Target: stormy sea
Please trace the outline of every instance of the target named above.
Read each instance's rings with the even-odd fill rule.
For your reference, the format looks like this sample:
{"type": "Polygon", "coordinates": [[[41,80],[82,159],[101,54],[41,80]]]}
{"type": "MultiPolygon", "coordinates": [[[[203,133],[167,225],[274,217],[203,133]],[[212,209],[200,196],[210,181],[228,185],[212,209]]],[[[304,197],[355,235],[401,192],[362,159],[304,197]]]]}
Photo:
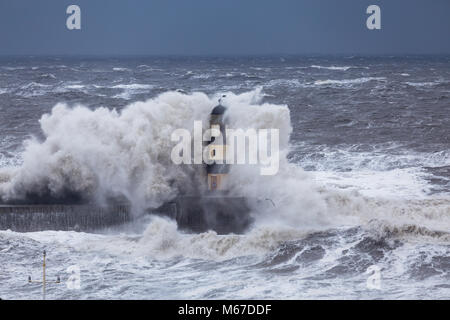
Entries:
{"type": "Polygon", "coordinates": [[[371,57],[349,56],[262,56],[258,57],[136,57],[111,58],[25,57],[0,59],[0,201],[23,200],[30,194],[48,193],[55,196],[73,193],[101,202],[124,197],[136,207],[134,220],[124,225],[101,229],[94,232],[62,231],[18,232],[0,229],[0,299],[40,299],[42,289],[39,284],[28,283],[28,275],[39,280],[42,270],[42,250],[47,252],[47,277],[51,280],[60,275],[61,283],[47,285],[47,299],[450,299],[450,56],[393,56],[371,57]],[[179,230],[175,221],[160,216],[141,214],[138,208],[157,207],[198,183],[189,166],[175,166],[170,162],[171,134],[177,128],[192,129],[194,120],[205,120],[222,95],[226,95],[225,102],[230,124],[239,128],[276,128],[280,130],[280,166],[277,175],[261,176],[256,168],[239,165],[233,166],[228,178],[228,185],[233,194],[272,200],[274,205],[252,210],[253,224],[244,234],[219,235],[213,231],[196,234],[179,230]],[[70,285],[74,270],[79,270],[78,286],[70,285]]]}

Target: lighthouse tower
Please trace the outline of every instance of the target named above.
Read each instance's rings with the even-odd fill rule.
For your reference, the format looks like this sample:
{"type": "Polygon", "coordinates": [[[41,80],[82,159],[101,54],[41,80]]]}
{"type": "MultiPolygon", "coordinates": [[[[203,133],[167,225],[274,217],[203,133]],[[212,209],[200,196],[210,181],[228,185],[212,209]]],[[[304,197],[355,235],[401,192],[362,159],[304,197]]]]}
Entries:
{"type": "Polygon", "coordinates": [[[212,192],[225,191],[225,180],[230,168],[230,167],[226,162],[226,139],[224,115],[227,109],[221,103],[221,98],[219,101],[219,105],[213,108],[210,117],[210,128],[213,130],[220,130],[222,139],[217,139],[213,136],[208,145],[208,155],[210,164],[208,164],[206,168],[207,174],[207,179],[208,191],[212,192]]]}

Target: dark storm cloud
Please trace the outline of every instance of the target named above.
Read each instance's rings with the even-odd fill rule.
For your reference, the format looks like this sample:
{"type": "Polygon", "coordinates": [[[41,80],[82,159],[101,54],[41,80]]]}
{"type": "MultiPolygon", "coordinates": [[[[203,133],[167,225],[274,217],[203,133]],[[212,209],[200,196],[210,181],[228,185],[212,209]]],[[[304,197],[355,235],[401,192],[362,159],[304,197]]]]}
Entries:
{"type": "Polygon", "coordinates": [[[205,0],[71,0],[2,0],[0,4],[0,54],[105,54],[109,55],[132,54],[240,54],[313,53],[324,54],[353,53],[357,54],[450,53],[450,0],[391,0],[387,1],[365,0],[205,0]],[[71,4],[79,5],[82,12],[82,31],[69,31],[66,27],[66,8],[71,4]],[[371,31],[366,28],[366,8],[371,4],[380,5],[382,12],[382,30],[371,31]]]}

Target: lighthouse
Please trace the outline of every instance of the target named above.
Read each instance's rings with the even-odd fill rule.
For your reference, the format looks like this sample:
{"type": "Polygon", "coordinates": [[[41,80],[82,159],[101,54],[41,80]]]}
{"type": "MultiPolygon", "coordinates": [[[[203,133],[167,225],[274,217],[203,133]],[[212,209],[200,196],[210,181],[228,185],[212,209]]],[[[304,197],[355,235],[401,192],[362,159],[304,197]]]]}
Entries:
{"type": "MultiPolygon", "coordinates": [[[[227,161],[227,151],[230,157],[233,146],[231,142],[227,145],[226,126],[226,113],[227,109],[219,99],[219,104],[212,109],[209,120],[211,135],[210,141],[203,143],[203,154],[208,160],[204,166],[207,178],[206,185],[202,184],[201,193],[183,193],[155,208],[144,209],[146,213],[166,216],[175,220],[179,229],[189,232],[204,232],[212,230],[219,234],[240,234],[248,230],[253,221],[252,210],[258,211],[258,205],[265,205],[265,201],[236,194],[227,180],[231,167],[231,161],[227,161]]],[[[64,205],[41,204],[29,205],[21,203],[12,204],[8,203],[2,204],[0,200],[0,229],[15,229],[21,231],[36,231],[47,230],[51,225],[50,230],[71,230],[77,227],[88,231],[95,227],[104,227],[110,225],[128,222],[133,218],[131,204],[116,202],[107,207],[86,203],[80,203],[64,205]]],[[[232,139],[233,135],[229,128],[228,138],[232,139]]]]}
{"type": "Polygon", "coordinates": [[[230,169],[230,165],[226,163],[226,151],[227,153],[225,122],[225,112],[228,109],[221,104],[221,99],[219,99],[219,105],[214,107],[210,115],[210,129],[218,134],[220,131],[220,137],[216,134],[212,136],[210,141],[208,144],[208,163],[206,167],[208,191],[212,193],[223,192],[225,191],[226,176],[228,175],[230,169]]]}

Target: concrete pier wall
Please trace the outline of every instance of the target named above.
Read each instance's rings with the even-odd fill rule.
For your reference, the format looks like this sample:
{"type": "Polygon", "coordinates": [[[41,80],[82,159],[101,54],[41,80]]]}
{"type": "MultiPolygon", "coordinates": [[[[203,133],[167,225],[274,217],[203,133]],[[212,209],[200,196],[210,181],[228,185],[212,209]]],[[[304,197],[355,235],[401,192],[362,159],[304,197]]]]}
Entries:
{"type": "Polygon", "coordinates": [[[23,232],[50,230],[69,230],[88,231],[124,223],[131,220],[130,206],[126,205],[115,205],[103,207],[91,205],[0,205],[0,230],[5,230],[10,229],[14,231],[23,232]]]}
{"type": "MultiPolygon", "coordinates": [[[[0,230],[11,230],[19,232],[28,232],[48,230],[61,230],[92,231],[129,222],[133,219],[130,205],[122,204],[116,204],[103,207],[94,205],[0,205],[0,230]]],[[[213,230],[220,234],[237,233],[237,234],[245,232],[252,222],[249,206],[248,199],[240,197],[203,196],[181,196],[156,209],[145,212],[167,216],[175,220],[179,228],[186,231],[198,233],[213,230]]]]}
{"type": "Polygon", "coordinates": [[[179,228],[189,231],[196,232],[205,232],[209,230],[213,230],[220,234],[227,234],[231,233],[240,234],[246,231],[253,221],[250,212],[249,204],[247,198],[239,197],[216,197],[212,196],[206,197],[194,197],[184,196],[176,199],[172,206],[172,210],[168,211],[177,222],[179,228]]]}

